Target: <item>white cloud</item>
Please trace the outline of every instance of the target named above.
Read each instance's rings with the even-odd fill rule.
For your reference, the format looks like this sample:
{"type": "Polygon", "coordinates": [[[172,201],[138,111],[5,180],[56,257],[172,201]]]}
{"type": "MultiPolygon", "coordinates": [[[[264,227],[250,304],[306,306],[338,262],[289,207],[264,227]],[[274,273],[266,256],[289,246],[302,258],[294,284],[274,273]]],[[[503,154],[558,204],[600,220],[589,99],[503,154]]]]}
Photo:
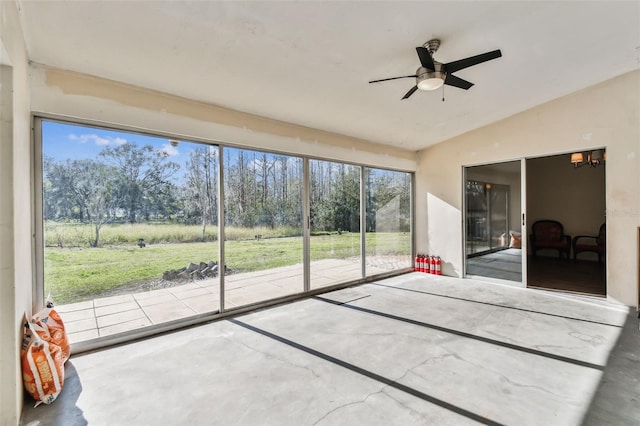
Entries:
{"type": "Polygon", "coordinates": [[[92,142],[99,146],[117,145],[119,146],[127,143],[127,140],[119,137],[108,137],[104,138],[95,134],[83,134],[79,135],[73,134],[69,134],[68,139],[84,144],[88,142],[92,142]]]}
{"type": "Polygon", "coordinates": [[[99,137],[96,135],[89,135],[93,137],[90,139],[94,140],[96,145],[100,146],[104,146],[109,145],[110,141],[107,139],[99,137]]]}
{"type": "Polygon", "coordinates": [[[77,141],[82,144],[84,144],[87,142],[87,138],[82,136],[87,136],[85,135],[79,136],[75,134],[70,134],[69,137],[70,140],[77,141]]]}

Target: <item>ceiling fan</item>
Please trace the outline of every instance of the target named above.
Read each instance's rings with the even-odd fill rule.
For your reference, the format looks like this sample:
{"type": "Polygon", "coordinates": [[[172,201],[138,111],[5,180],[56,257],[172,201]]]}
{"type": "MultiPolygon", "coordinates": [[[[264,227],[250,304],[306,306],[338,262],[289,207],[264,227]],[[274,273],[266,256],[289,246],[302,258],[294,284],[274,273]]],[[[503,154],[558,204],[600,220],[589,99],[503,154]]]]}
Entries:
{"type": "Polygon", "coordinates": [[[491,60],[501,57],[502,55],[500,49],[444,64],[433,59],[433,55],[438,49],[440,45],[440,39],[432,39],[416,49],[421,65],[413,75],[402,76],[370,81],[369,83],[374,83],[404,78],[416,78],[416,84],[403,96],[402,100],[407,99],[418,89],[427,91],[436,90],[444,84],[467,90],[474,84],[453,75],[454,72],[491,60]]]}

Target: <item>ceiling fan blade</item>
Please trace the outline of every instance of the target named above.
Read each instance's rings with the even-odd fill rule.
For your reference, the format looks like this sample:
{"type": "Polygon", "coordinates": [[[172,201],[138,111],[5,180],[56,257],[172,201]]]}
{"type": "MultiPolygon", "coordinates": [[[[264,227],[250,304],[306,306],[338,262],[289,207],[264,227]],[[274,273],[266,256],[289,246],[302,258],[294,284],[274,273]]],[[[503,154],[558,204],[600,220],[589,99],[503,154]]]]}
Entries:
{"type": "Polygon", "coordinates": [[[403,96],[402,100],[409,98],[418,88],[417,85],[413,87],[403,96]]]}
{"type": "Polygon", "coordinates": [[[500,50],[497,50],[489,52],[470,57],[445,64],[444,67],[447,73],[451,73],[491,60],[501,57],[502,55],[500,50]]]}
{"type": "Polygon", "coordinates": [[[467,90],[475,84],[455,76],[451,74],[447,74],[446,78],[445,79],[444,84],[460,88],[466,90],[467,90]]]}
{"type": "Polygon", "coordinates": [[[433,60],[433,59],[428,49],[424,47],[416,47],[416,50],[420,60],[421,64],[423,67],[433,71],[435,70],[435,66],[433,60]]]}
{"type": "Polygon", "coordinates": [[[386,81],[398,79],[405,78],[409,78],[411,77],[414,78],[418,77],[414,74],[415,75],[412,75],[396,77],[389,78],[370,81],[369,82],[369,83],[373,83],[386,81]]]}

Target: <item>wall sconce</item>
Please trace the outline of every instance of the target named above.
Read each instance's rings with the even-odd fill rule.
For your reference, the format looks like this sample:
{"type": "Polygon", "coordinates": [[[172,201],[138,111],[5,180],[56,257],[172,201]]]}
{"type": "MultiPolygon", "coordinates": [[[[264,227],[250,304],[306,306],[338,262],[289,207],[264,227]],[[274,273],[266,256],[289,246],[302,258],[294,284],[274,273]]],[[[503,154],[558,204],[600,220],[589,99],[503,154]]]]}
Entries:
{"type": "Polygon", "coordinates": [[[591,167],[595,167],[601,164],[604,160],[606,158],[603,150],[595,150],[590,152],[587,156],[587,160],[588,161],[584,162],[584,157],[583,153],[571,153],[571,162],[574,166],[574,168],[578,168],[587,165],[591,167]]]}

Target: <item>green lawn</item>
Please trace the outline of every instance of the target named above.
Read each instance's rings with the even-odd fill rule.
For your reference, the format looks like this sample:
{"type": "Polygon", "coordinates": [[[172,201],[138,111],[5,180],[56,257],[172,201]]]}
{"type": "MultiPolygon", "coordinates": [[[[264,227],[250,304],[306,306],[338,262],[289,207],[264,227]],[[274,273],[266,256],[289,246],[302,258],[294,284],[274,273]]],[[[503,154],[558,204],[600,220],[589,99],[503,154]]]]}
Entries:
{"type": "MultiPolygon", "coordinates": [[[[45,247],[45,294],[51,293],[56,304],[65,304],[91,299],[118,287],[161,278],[164,271],[183,267],[192,262],[218,260],[217,242],[150,244],[143,248],[132,245],[92,248],[69,248],[45,247]]],[[[227,241],[225,246],[226,264],[235,272],[244,272],[268,269],[302,263],[302,237],[285,237],[281,238],[264,238],[260,240],[245,240],[227,241]]],[[[311,259],[346,258],[360,256],[360,235],[356,233],[345,233],[311,237],[311,259]]],[[[368,233],[367,238],[367,255],[410,254],[410,233],[368,233]]]]}

